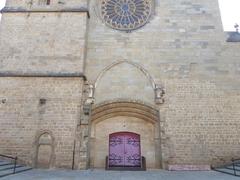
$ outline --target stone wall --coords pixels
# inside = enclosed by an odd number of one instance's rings
[[[119,64],[113,68],[107,69],[110,65],[124,60],[135,63],[147,71],[156,84],[163,86],[165,90],[165,103],[158,106],[160,113],[160,118],[163,167],[167,167],[168,164],[198,164],[222,164],[234,157],[239,157],[240,146],[239,141],[239,112],[240,66],[239,62],[240,54],[239,43],[227,43],[222,27],[219,9],[217,0],[210,1],[206,0],[187,1],[163,0],[155,0],[155,8],[149,23],[140,29],[128,33],[114,30],[105,25],[100,15],[98,2],[91,0],[90,5],[91,18],[89,24],[88,48],[86,66],[86,74],[90,83],[98,82],[95,91],[96,104],[111,98],[113,102],[119,98],[119,93],[123,99],[136,99],[153,104],[155,103],[150,92],[150,86],[143,75],[134,73],[137,70],[127,65]],[[105,71],[101,82],[97,78]],[[132,85],[136,82],[136,88]],[[139,92],[143,96],[138,96]]]
[[[197,80],[173,79],[170,81],[166,81],[165,84],[166,89],[165,104],[160,108],[161,114],[162,141],[163,160],[164,164],[199,165],[207,164],[216,165],[225,164],[233,158],[238,158],[240,152],[239,147],[240,139],[239,132],[240,125],[239,121],[240,113],[238,109],[240,108],[240,94],[228,92],[221,90],[214,83]]]
[[[86,53],[86,47],[87,25],[88,18],[87,7],[87,0],[75,2],[71,1],[61,1],[63,4],[52,1],[50,5],[45,5],[39,6],[37,1],[29,2],[21,0],[23,1],[8,1],[3,11],[3,16],[1,21],[0,32],[1,41],[0,42],[1,51],[0,56],[0,63],[1,73],[5,72],[9,73],[13,72],[19,74],[36,74],[40,73],[49,75],[58,73],[65,74],[76,74],[83,73],[84,69],[84,61]],[[78,3],[77,8],[75,3]],[[32,4],[30,7],[28,3]]]
[[[37,1],[13,0],[7,0],[6,11],[3,15],[0,28],[0,83],[1,87],[0,94],[0,152],[12,155],[18,155],[22,161],[31,165],[36,165],[36,156],[44,163],[49,161],[51,167],[72,167],[74,140],[76,140],[75,168],[85,168],[89,165],[91,146],[89,146],[89,130],[91,126],[91,117],[82,107],[86,99],[84,92],[88,91],[80,76],[86,76],[89,84],[94,86],[90,100],[95,99],[95,105],[107,101],[115,102],[122,98],[126,102],[139,101],[149,104],[161,112],[158,121],[160,135],[156,140],[161,146],[156,149],[163,168],[175,164],[188,165],[221,164],[227,162],[233,157],[239,157],[240,141],[239,125],[240,83],[239,44],[226,42],[226,37],[222,29],[220,15],[217,0],[197,0],[193,1],[179,0],[154,0],[154,7],[151,18],[146,25],[139,29],[128,33],[111,29],[105,25],[99,14],[99,2],[95,0],[90,0],[90,21],[87,12],[88,1],[61,1],[53,0],[49,6],[38,6]],[[155,104],[156,92],[156,85],[165,89],[164,104]],[[110,129],[114,127],[114,121],[110,121],[108,116],[101,122],[109,122],[97,130],[110,133]],[[129,119],[129,123],[136,121],[130,116],[121,112],[118,118]],[[37,150],[37,146],[46,141],[46,146]],[[102,139],[106,151],[106,133]],[[41,142],[41,137],[44,133],[47,138]],[[42,157],[45,151],[51,158]],[[99,154],[95,154],[98,162],[103,161],[98,159]],[[128,131],[138,131],[129,127]],[[148,153],[148,148],[143,150]],[[38,151],[41,155],[37,156]]]
[[[1,46],[0,61],[1,72],[39,73],[76,73],[83,72],[85,51],[85,45],[86,25],[87,17],[86,13],[60,13],[62,14],[54,13],[9,13],[3,15],[0,30],[1,41],[0,46]],[[77,22],[73,27],[72,22]]]
[[[131,64],[124,62],[120,63],[122,64],[118,64],[115,66],[113,65],[110,69],[106,70],[99,78],[97,82],[95,82],[95,103],[97,104],[106,101],[110,101],[113,99],[123,99],[127,97],[130,99],[136,100],[136,99],[144,101],[148,103],[153,103],[154,101],[154,88],[152,83],[146,75],[141,71],[143,70]],[[109,80],[111,83],[111,85],[109,85]]]
[[[73,160],[74,141],[76,144],[76,150],[79,154],[79,149],[80,139],[75,139],[77,132],[77,125],[80,124],[80,117],[82,106],[82,99],[83,85],[85,80],[84,71],[86,51],[87,22],[89,17],[86,0],[70,1],[61,1],[51,0],[50,5],[42,4],[37,0],[30,1],[26,0],[7,0],[6,5],[3,11],[0,28],[0,77],[1,91],[0,95],[1,101],[0,117],[1,121],[0,154],[17,155],[20,161],[36,167],[50,167],[71,168]],[[44,135],[50,138],[49,140],[41,140]],[[81,166],[86,168],[86,164]]]
[[[0,83],[1,87],[0,94],[0,145],[0,154],[17,155],[19,160],[32,166],[36,164],[37,151],[38,139],[43,133],[50,133],[54,139],[53,143],[54,149],[52,160],[51,167],[68,168],[72,168],[72,161],[75,137],[77,124],[79,124],[83,83],[83,79],[79,78],[27,78],[0,78]]]

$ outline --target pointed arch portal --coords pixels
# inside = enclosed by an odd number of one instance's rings
[[[111,166],[138,167],[139,165],[139,157],[146,157],[146,168],[160,168],[161,164],[160,135],[159,112],[158,110],[151,106],[137,101],[132,101],[120,100],[118,101],[110,102],[105,102],[94,106],[91,113],[90,150],[90,168],[105,168],[106,157],[110,155],[109,162]],[[136,148],[130,145],[135,142]]]
[[[150,82],[153,89],[154,90],[156,86],[156,84],[154,80],[145,68],[144,68],[139,64],[137,63],[124,60],[123,61],[119,61],[112,64],[106,67],[98,76],[94,84],[94,88],[96,89],[98,85],[99,82],[106,72],[118,65],[123,64],[125,63],[130,65],[136,68],[142,73],[144,74],[144,75],[148,80]]]

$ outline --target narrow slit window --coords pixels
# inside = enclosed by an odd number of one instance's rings
[[[52,0],[39,0],[39,5],[50,5],[51,1]]]

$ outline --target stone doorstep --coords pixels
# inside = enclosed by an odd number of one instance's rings
[[[168,170],[171,171],[210,171],[211,169],[210,165],[168,165]]]

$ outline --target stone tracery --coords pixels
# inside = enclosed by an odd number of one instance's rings
[[[151,0],[102,0],[101,5],[101,14],[107,25],[115,29],[127,31],[133,30],[138,28],[146,24],[151,14]]]

